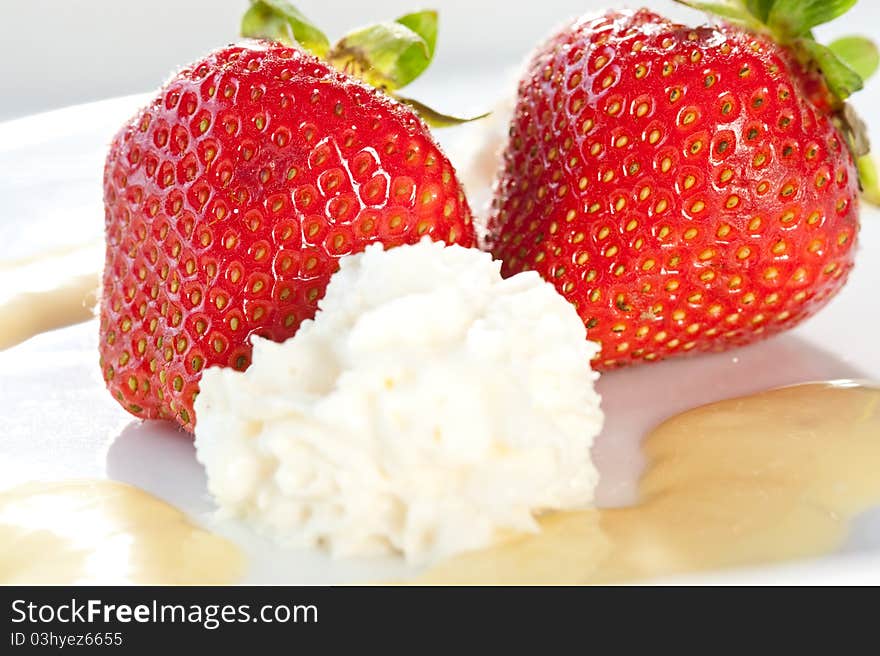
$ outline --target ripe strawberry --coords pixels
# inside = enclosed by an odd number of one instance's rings
[[[107,244],[100,326],[101,363],[108,388],[125,408],[139,417],[172,419],[191,431],[196,421],[192,408],[202,370],[215,364],[244,370],[249,364],[251,334],[281,341],[293,335],[303,320],[311,318],[340,257],[378,241],[389,247],[418,241],[423,235],[468,247],[475,242],[470,211],[453,169],[413,110],[297,48],[266,41],[223,48],[180,71],[114,139],[106,161],[104,184]]]
[[[830,51],[810,40],[808,30],[815,22],[782,28],[765,1],[769,14],[749,15],[742,3],[731,2],[728,16],[753,27],[762,19],[787,46],[745,27],[726,24],[693,28],[675,24],[649,11],[610,12],[599,18],[578,20],[560,31],[535,53],[523,77],[487,228],[486,247],[502,261],[505,275],[536,269],[576,306],[591,338],[602,345],[595,364],[601,369],[693,351],[721,350],[748,343],[789,328],[816,312],[842,287],[851,268],[858,229],[858,176],[846,138],[857,136],[843,121],[842,97],[859,87],[862,81]]]

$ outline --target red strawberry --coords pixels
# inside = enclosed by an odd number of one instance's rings
[[[522,80],[488,226],[486,245],[502,261],[505,275],[536,269],[576,306],[590,337],[602,345],[595,364],[601,369],[693,351],[719,350],[745,344],[792,327],[818,310],[842,287],[852,266],[858,226],[858,177],[843,124],[842,98],[862,82],[830,52],[809,39],[808,30],[815,22],[779,29],[787,46],[730,23],[689,29],[644,10],[579,20],[560,31],[535,53]],[[759,19],[742,9],[741,22],[755,25]],[[776,30],[772,7],[762,19]]]
[[[302,321],[312,317],[341,256],[361,251],[370,243],[381,242],[388,247],[416,242],[423,236],[468,246],[475,242],[470,211],[453,169],[413,110],[297,48],[263,42],[220,49],[176,74],[153,101],[116,135],[107,158],[104,182],[107,244],[100,326],[100,353],[105,380],[111,392],[127,410],[140,417],[172,419],[191,431],[196,420],[192,408],[202,369],[216,364],[243,369],[249,365],[251,334],[281,341],[293,335]]]

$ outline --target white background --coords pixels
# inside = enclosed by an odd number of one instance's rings
[[[145,91],[158,87],[174,68],[237,38],[239,19],[248,5],[247,0],[0,0],[0,120],[86,101]],[[623,3],[612,0],[491,0],[293,0],[299,8],[334,39],[352,27],[405,13],[422,5],[441,10],[441,30],[435,66],[418,85],[420,97],[431,101],[430,83],[459,74],[467,85],[469,74],[476,69],[498,71],[500,84],[508,68],[515,67],[532,46],[563,20],[585,12],[611,6],[647,4],[661,13],[692,22],[699,21],[699,15],[668,0]],[[823,35],[880,28],[880,3],[864,0],[845,17],[819,32]],[[485,104],[484,99],[475,97],[475,107]]]

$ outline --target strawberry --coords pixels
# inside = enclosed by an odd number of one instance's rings
[[[602,345],[595,364],[600,370],[695,351],[717,351],[748,343],[792,327],[820,309],[844,284],[852,266],[858,228],[858,176],[852,150],[860,151],[859,129],[842,100],[862,84],[853,67],[870,74],[873,46],[856,37],[845,40],[850,46],[825,48],[811,39],[810,28],[853,2],[798,2],[813,11],[797,13],[788,1],[687,3],[713,6],[734,22],[691,28],[671,22],[647,10],[611,12],[571,23],[535,52],[522,79],[485,236],[485,247],[503,262],[504,275],[536,269],[576,306],[591,338]]]
[[[104,183],[107,245],[100,316],[100,362],[108,388],[124,407],[138,417],[171,419],[192,431],[196,418],[192,409],[202,370],[215,365],[245,369],[250,363],[252,334],[280,341],[293,336],[301,322],[312,317],[340,258],[379,241],[387,247],[416,242],[423,236],[471,247],[474,242],[471,214],[453,169],[414,110],[301,49],[276,42],[260,41],[220,49],[178,72],[149,104],[114,138],[106,160]],[[267,5],[256,3],[245,19],[245,33],[269,29],[280,21],[305,43],[350,69],[357,62],[346,60],[341,48],[327,52],[320,37],[304,29],[300,14],[279,16]],[[417,54],[428,56],[424,37],[403,26],[389,30],[422,47]],[[253,18],[254,8],[269,14]]]

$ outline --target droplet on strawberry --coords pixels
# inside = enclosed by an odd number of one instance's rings
[[[216,365],[245,369],[251,358],[250,335],[259,335],[280,341],[292,336],[301,322],[313,316],[339,258],[379,241],[387,247],[416,242],[424,236],[469,247],[475,243],[470,211],[452,166],[414,111],[299,49],[275,43],[257,42],[220,49],[180,71],[114,139],[106,161],[104,181],[107,244],[100,323],[100,361],[108,388],[124,407],[139,417],[171,419],[191,431],[195,421],[192,405],[203,369]]]
[[[556,34],[534,54],[522,79],[484,244],[502,261],[505,274],[536,269],[576,306],[591,338],[602,345],[594,365],[603,369],[695,351],[724,350],[789,328],[817,311],[842,287],[852,266],[858,227],[858,179],[839,84],[831,84],[829,72],[808,56],[804,34],[793,33],[785,45],[731,24],[689,28],[642,9],[576,21]]]

